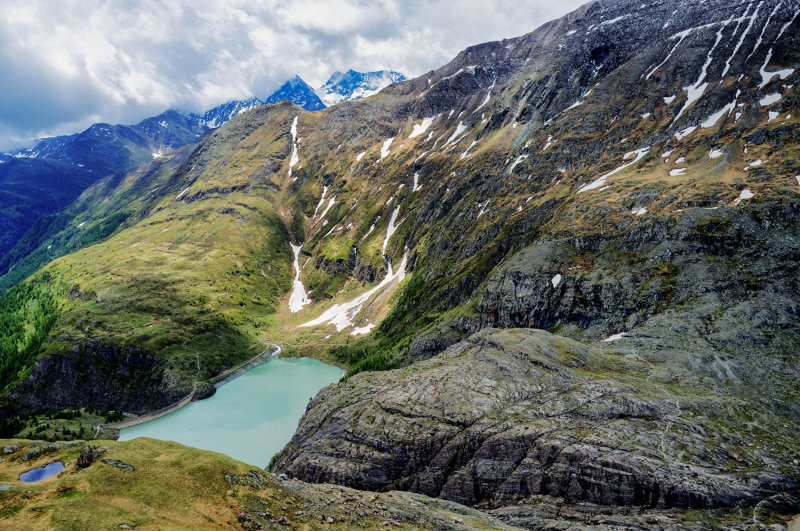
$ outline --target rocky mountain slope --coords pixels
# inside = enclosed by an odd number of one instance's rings
[[[684,512],[712,510],[716,525],[765,518],[761,511],[797,512],[799,378],[796,351],[800,330],[798,109],[798,6],[781,0],[641,2],[610,0],[591,3],[522,37],[470,47],[435,72],[388,87],[378,95],[310,114],[285,102],[240,114],[159,171],[132,174],[106,191],[129,199],[126,223],[109,238],[50,263],[2,303],[33,331],[10,346],[20,366],[6,380],[5,415],[35,407],[65,407],[91,401],[102,407],[138,412],[160,406],[274,340],[360,371],[395,368],[392,372],[357,375],[316,397],[275,468],[307,481],[330,480],[357,487],[412,490],[495,509],[510,520],[532,526],[562,506],[576,520],[623,511],[679,520]],[[131,392],[110,392],[114,360],[148,359],[128,366]],[[55,303],[42,319],[29,305],[28,293],[46,292]],[[97,212],[96,223],[124,210],[113,202]],[[58,378],[61,373],[81,374],[93,369],[91,381]],[[494,331],[487,328],[541,328],[560,337],[528,330]]]
[[[79,134],[40,139],[33,146],[8,154],[8,161],[0,160],[0,228],[4,228],[4,236],[0,240],[0,294],[46,263],[42,256],[53,258],[63,255],[62,249],[45,240],[64,229],[65,213],[60,210],[73,211],[76,205],[70,205],[89,185],[113,173],[123,173],[144,162],[161,157],[197,140],[207,130],[219,127],[237,115],[262,105],[287,100],[309,111],[322,110],[325,106],[310,86],[298,76],[287,82],[266,99],[235,100],[222,104],[199,115],[171,110],[158,116],[149,118],[134,126],[96,124]],[[364,74],[350,70],[347,79],[340,79],[338,85],[332,82],[338,71],[325,86],[342,100],[362,98],[404,78],[401,74],[381,71]]]

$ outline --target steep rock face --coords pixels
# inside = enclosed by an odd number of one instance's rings
[[[81,348],[75,347],[70,355],[44,357],[38,361],[30,376],[8,396],[12,402],[19,401],[27,408],[42,409],[58,409],[80,405],[88,405],[108,409],[119,409],[138,414],[168,406],[187,395],[191,390],[191,382],[171,381],[159,357],[141,348],[91,343]]]
[[[794,202],[716,209],[696,209],[681,216],[628,225],[618,232],[575,237],[564,231],[556,241],[550,236],[522,250],[504,264],[487,282],[479,307],[482,326],[552,328],[575,325],[582,329],[580,335],[597,338],[632,328],[665,308],[691,304],[701,294],[714,293],[727,300],[748,299],[762,291],[796,300],[800,282],[796,267],[800,259],[800,244],[794,236],[800,229],[800,219]],[[747,263],[747,268],[722,266],[730,263]]]
[[[363,489],[403,489],[469,504],[490,500],[501,505],[528,495],[552,495],[574,502],[628,506],[710,508],[741,502],[754,502],[798,483],[773,466],[744,473],[727,468],[727,451],[741,442],[703,418],[716,408],[723,407],[723,397],[697,392],[690,398],[674,395],[662,388],[646,384],[636,376],[647,369],[647,361],[608,354],[599,349],[536,330],[483,331],[447,349],[443,354],[405,369],[375,374],[360,374],[339,385],[326,388],[311,403],[293,439],[279,455],[274,468],[305,481],[334,482]]]

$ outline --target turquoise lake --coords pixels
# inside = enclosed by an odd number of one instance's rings
[[[322,388],[339,380],[343,374],[340,368],[309,358],[291,359],[273,358],[235,379],[221,386],[212,397],[188,405],[174,412],[152,421],[121,430],[119,440],[128,440],[139,437],[148,437],[173,441],[190,446],[223,453],[249,464],[265,467],[273,456],[289,442],[310,399]]]

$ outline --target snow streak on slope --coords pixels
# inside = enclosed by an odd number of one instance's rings
[[[663,61],[648,72],[645,78],[646,80],[662,66],[666,63],[673,54],[678,47],[683,41],[691,32],[695,28],[690,28],[674,35],[670,37],[670,39],[679,38],[678,42],[675,44]]]
[[[758,4],[758,5],[749,20],[748,26],[744,30],[731,55],[728,59],[721,75],[721,79],[724,79],[730,68],[730,64],[743,43],[746,37],[749,33],[760,9],[763,1]],[[747,13],[749,12],[750,7],[749,4],[744,16],[747,17]],[[737,22],[737,27],[734,33],[735,35],[740,23],[741,22]]]
[[[383,243],[382,247],[381,254],[384,255],[389,240],[398,227],[395,224],[400,209],[400,205],[398,205],[393,212],[390,218],[388,223],[386,236]]]
[[[413,184],[412,192],[416,192],[422,188],[422,186],[418,184],[419,173],[415,172],[413,179],[414,179]]]
[[[636,155],[635,159],[628,163],[622,165],[608,173],[598,178],[592,182],[581,187],[576,193],[580,193],[603,187],[607,179],[617,173],[641,160],[650,150],[650,146],[631,152],[625,154],[622,160],[626,160],[632,156]]]
[[[297,245],[290,243],[294,256],[293,266],[295,271],[295,275],[293,283],[293,289],[289,301],[289,309],[291,313],[296,313],[302,309],[303,307],[311,302],[306,293],[303,285],[300,279],[300,275],[301,269],[299,263],[299,255],[302,245]]]
[[[389,156],[390,152],[389,149],[395,137],[391,137],[384,142],[381,149],[381,155],[379,160],[381,160]]]
[[[359,296],[347,302],[340,304],[335,304],[316,319],[300,325],[300,327],[308,327],[326,324],[332,324],[336,326],[338,333],[349,326],[353,326],[353,320],[358,313],[362,310],[364,304],[374,295],[382,289],[396,281],[399,282],[405,278],[406,273],[407,253],[405,253],[396,273],[393,270],[391,263],[388,264],[388,273],[384,279],[376,286]]]
[[[778,2],[770,13],[761,31],[754,47],[750,54],[749,54],[745,60],[745,62],[748,61],[757,50],[760,46],[763,41],[763,37],[765,32],[769,25],[773,16],[777,12],[781,5],[783,1]]]
[[[764,62],[759,71],[762,81],[759,85],[759,89],[761,89],[767,84],[776,76],[783,80],[789,77],[794,72],[794,68],[779,70],[780,71],[770,72],[766,71],[766,67],[771,59],[773,51],[773,47],[770,47]],[[789,22],[783,25],[772,45],[779,40],[785,31],[794,21],[800,13],[800,11],[797,11]]]
[[[325,196],[327,192],[328,188],[327,186],[323,186],[323,190],[321,196],[321,197],[315,209],[312,219],[315,219],[318,212],[324,202]]]
[[[297,128],[298,116],[295,116],[292,123],[290,131],[292,136],[292,152],[289,164],[288,176],[292,178],[292,169],[299,161],[297,146]],[[292,179],[296,180],[296,176]]]
[[[675,117],[672,123],[676,122],[684,112],[687,109],[696,101],[702,97],[709,84],[708,82],[704,82],[707,76],[707,72],[712,60],[713,53],[719,44],[722,38],[723,31],[728,24],[733,20],[732,19],[722,22],[722,25],[718,31],[715,42],[708,53],[706,61],[702,67],[700,76],[694,84],[683,89],[687,94],[687,100],[684,105]]]
[[[319,218],[315,220],[312,224],[312,228],[319,220],[324,219],[325,216],[330,209],[335,203],[337,196],[334,196],[329,200],[328,204],[323,211]]]

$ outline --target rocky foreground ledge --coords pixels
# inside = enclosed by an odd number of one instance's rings
[[[761,412],[755,404],[748,410],[747,397],[732,395],[733,380],[705,386],[702,380],[674,383],[681,370],[672,366],[662,348],[659,362],[650,361],[647,350],[626,348],[624,341],[586,345],[536,329],[483,330],[429,360],[391,372],[359,374],[342,384],[324,389],[310,404],[294,438],[277,459],[272,469],[309,482],[329,482],[367,490],[404,490],[497,510],[517,523],[532,525],[542,514],[526,521],[520,505],[549,506],[557,516],[566,507],[581,521],[603,512],[636,514],[702,511],[737,509],[739,522],[762,518],[759,511],[799,512],[797,470],[785,453],[789,439],[763,441],[741,426]]]

